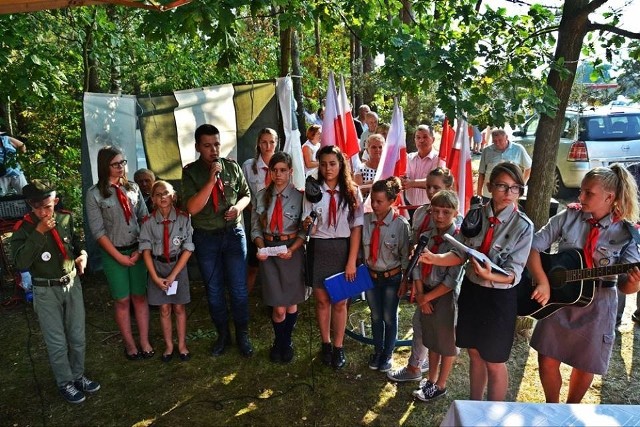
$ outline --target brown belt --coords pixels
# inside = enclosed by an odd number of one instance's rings
[[[296,233],[291,233],[293,234],[283,235],[276,235],[264,234],[264,239],[268,241],[287,241],[289,240],[294,239],[299,235]]]
[[[379,279],[392,277],[400,273],[401,273],[401,266],[399,266],[392,269],[385,271],[379,272],[369,269],[369,272],[372,278],[376,280],[380,280]]]

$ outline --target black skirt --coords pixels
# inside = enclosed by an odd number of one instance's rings
[[[465,277],[463,281],[458,301],[458,317],[456,331],[456,345],[461,348],[476,348],[484,360],[493,363],[503,363],[508,360],[513,343],[517,316],[517,294],[516,287],[505,289],[488,288],[475,284]]]
[[[324,284],[324,279],[333,275],[344,271],[348,259],[349,249],[349,238],[321,239],[317,239],[311,238],[307,247],[307,265],[311,282],[313,288],[325,289]]]

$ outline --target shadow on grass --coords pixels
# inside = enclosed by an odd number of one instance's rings
[[[31,306],[24,305],[0,311],[0,361],[4,369],[0,379],[0,424],[20,426],[131,425],[275,425],[397,425],[439,425],[453,399],[468,399],[468,356],[463,350],[451,373],[446,396],[427,404],[413,400],[411,393],[418,383],[394,383],[387,381],[385,374],[367,368],[370,347],[350,339],[344,341],[349,364],[339,372],[321,365],[317,359],[319,343],[312,300],[301,305],[299,321],[294,333],[295,361],[288,365],[275,365],[268,360],[268,353],[273,337],[269,316],[255,290],[250,299],[252,316],[250,334],[255,346],[255,355],[249,359],[242,357],[234,345],[225,355],[215,358],[209,355],[214,337],[202,283],[192,282],[192,301],[187,308],[188,316],[189,348],[194,357],[187,363],[175,358],[169,363],[161,364],[159,356],[164,348],[157,310],[151,310],[151,336],[157,355],[154,359],[132,362],[123,357],[123,346],[113,318],[113,307],[104,277],[98,274],[83,278],[87,321],[87,375],[101,383],[103,388],[80,405],[70,405],[62,400],[55,386],[36,317]],[[517,399],[519,386],[538,384],[538,378],[522,371],[521,366],[529,353],[527,343],[515,342],[513,355],[508,364],[512,380],[508,398]],[[399,347],[394,354],[394,368],[406,365],[409,347]],[[402,310],[412,313],[412,306],[402,305]]]

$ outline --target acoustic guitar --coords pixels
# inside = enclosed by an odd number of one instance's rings
[[[593,300],[596,284],[595,279],[625,273],[631,268],[640,264],[636,263],[610,265],[591,268],[585,268],[584,255],[582,251],[577,249],[570,249],[554,254],[540,253],[542,265],[550,284],[551,294],[548,302],[544,307],[530,297],[536,285],[529,271],[525,269],[520,282],[517,287],[518,316],[530,316],[540,320],[554,313],[560,309],[572,305],[582,307],[588,306]]]

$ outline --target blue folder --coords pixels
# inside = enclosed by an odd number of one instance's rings
[[[366,265],[362,264],[357,268],[355,281],[351,282],[347,281],[344,271],[324,279],[324,284],[329,296],[331,303],[335,303],[354,296],[372,288],[374,285]]]

